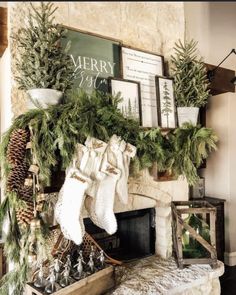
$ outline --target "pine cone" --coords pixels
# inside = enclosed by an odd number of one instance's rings
[[[18,224],[21,226],[25,226],[29,225],[34,216],[34,212],[33,193],[33,188],[28,186],[21,186],[18,190],[18,195],[21,200],[25,201],[26,205],[25,207],[20,209],[16,210],[16,215]]]
[[[25,179],[28,173],[28,169],[29,167],[28,165],[25,161],[20,164],[15,166],[10,172],[7,181],[7,191],[13,191],[17,192],[21,187],[23,187]]]
[[[14,165],[14,166],[21,163],[23,160],[25,156],[26,152],[26,145],[30,138],[30,134],[28,130],[22,129],[16,129],[18,130],[14,130],[11,134],[10,139],[7,150],[7,158],[10,164]]]
[[[18,190],[18,192],[19,198],[27,202],[27,201],[29,202],[33,202],[33,187],[31,186],[22,186],[24,187],[20,187]]]
[[[29,225],[31,220],[34,218],[34,206],[33,202],[26,202],[26,204],[24,208],[17,209],[16,212],[16,216],[18,224],[24,226]]]

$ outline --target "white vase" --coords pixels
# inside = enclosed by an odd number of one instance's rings
[[[187,122],[193,124],[195,127],[197,124],[198,116],[199,112],[199,108],[197,107],[177,107],[178,121],[179,127],[182,127],[183,124]]]
[[[53,89],[39,88],[37,89],[31,89],[26,91],[29,96],[29,98],[27,102],[27,108],[30,109],[35,109],[39,107],[44,109],[49,107],[51,105],[55,105],[59,104],[63,96],[63,93],[60,91]]]

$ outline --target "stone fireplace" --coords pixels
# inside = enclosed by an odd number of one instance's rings
[[[88,218],[84,219],[85,228],[86,232],[90,234],[96,241],[99,245],[105,252],[107,254],[114,259],[121,261],[129,261],[135,259],[139,259],[155,254],[156,229],[155,226],[155,208],[149,208],[145,209],[141,209],[119,213],[115,213],[118,227],[117,232],[112,235],[107,234],[106,231],[94,225],[92,221]]]
[[[125,206],[119,202],[117,197],[113,208],[116,213],[126,212],[141,212],[145,209],[154,211],[155,233],[154,248],[153,253],[149,253],[149,257],[132,260],[123,266],[116,268],[116,276],[117,288],[106,294],[122,295],[133,294],[177,294],[186,295],[195,294],[216,295],[220,295],[220,288],[219,277],[224,273],[224,266],[222,262],[218,261],[218,266],[215,270],[208,265],[193,265],[186,267],[182,270],[178,268],[175,260],[172,256],[172,229],[171,225],[172,219],[170,206],[172,201],[188,200],[188,183],[183,179],[161,182],[155,181],[148,171],[144,171],[142,175],[138,178],[129,178],[129,203]],[[83,216],[87,217],[86,211]]]
[[[183,179],[171,181],[166,181],[160,182],[154,181],[153,177],[149,173],[147,169],[138,179],[130,178],[129,183],[129,200],[128,205],[124,206],[117,199],[114,207],[116,212],[123,212],[143,209],[150,208],[154,208],[155,212],[155,253],[164,259],[169,258],[172,254],[172,239],[171,216],[171,201],[182,200],[188,200],[188,183]]]

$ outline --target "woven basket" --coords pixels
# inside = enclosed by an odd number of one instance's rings
[[[95,258],[98,258],[99,254],[100,256],[100,251],[103,250],[91,236],[86,232],[83,238],[83,242],[81,246],[81,250],[83,251],[83,256],[88,259],[89,259],[89,255],[91,251],[91,250],[92,245],[95,253]],[[110,264],[117,265],[121,265],[122,263],[123,262],[114,259],[109,256],[104,252],[104,255],[106,259],[105,262]]]

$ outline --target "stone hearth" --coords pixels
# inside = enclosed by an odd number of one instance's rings
[[[153,256],[129,263],[123,266],[116,267],[115,276],[116,274],[116,288],[106,294],[119,295],[169,295],[173,294],[178,295],[196,295],[200,294],[209,295],[220,295],[220,285],[218,277],[222,275],[224,271],[224,264],[219,261],[217,269],[213,269],[208,265],[193,265],[186,267],[182,270],[178,268],[174,259],[173,258],[163,259],[156,256]]]

